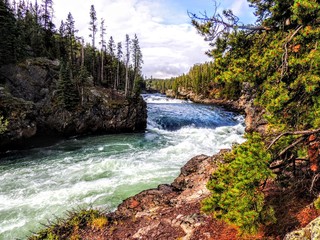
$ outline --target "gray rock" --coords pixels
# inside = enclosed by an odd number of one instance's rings
[[[29,138],[40,136],[68,136],[89,134],[96,133],[112,133],[141,131],[146,128],[147,121],[147,115],[146,104],[141,97],[133,98],[126,98],[122,93],[109,89],[98,87],[86,86],[81,90],[82,95],[78,105],[71,112],[58,105],[57,94],[57,84],[59,76],[59,61],[53,61],[43,58],[29,59],[18,65],[9,65],[0,67],[0,83],[6,83],[0,89],[0,114],[9,121],[8,130],[0,136],[0,151],[3,151],[10,147],[17,145],[18,143],[27,144]]]
[[[298,230],[292,232],[287,234],[284,239],[285,240],[319,240],[320,238],[320,217],[318,217],[308,224],[305,228]]]

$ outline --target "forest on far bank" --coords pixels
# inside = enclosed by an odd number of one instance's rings
[[[116,43],[111,33],[107,32],[105,20],[97,15],[94,5],[88,10],[88,28],[90,32],[90,43],[85,43],[83,36],[77,36],[78,31],[75,27],[75,20],[70,12],[57,28],[53,22],[53,0],[44,0],[32,2],[23,0],[15,1],[0,0],[0,83],[5,89],[7,80],[6,69],[11,63],[22,67],[28,59],[37,59],[33,62],[41,65],[45,59],[58,60],[60,69],[59,77],[56,87],[59,105],[63,108],[72,111],[78,105],[83,93],[83,88],[93,86],[111,89],[122,93],[127,97],[138,97],[144,85],[144,81],[141,70],[143,62],[143,58],[137,35],[132,38],[126,33],[125,41]],[[5,109],[0,109],[0,134],[6,131],[8,124]]]
[[[55,26],[53,22],[53,0],[44,0],[34,3],[22,0],[10,2],[5,0],[1,0],[0,3],[0,66],[4,66],[12,63],[17,64],[29,58],[33,58],[42,57],[50,59],[57,59],[64,63],[70,73],[71,81],[77,84],[86,84],[84,82],[88,76],[92,76],[92,84],[118,90],[124,90],[129,95],[133,90],[136,81],[141,83],[143,79],[141,71],[143,60],[138,38],[136,34],[131,40],[129,35],[124,36],[125,40],[124,45],[121,41],[116,43],[111,34],[106,32],[107,24],[104,19],[97,16],[94,5],[88,10],[88,28],[90,31],[90,36],[91,43],[85,43],[84,37],[76,35],[78,31],[75,27],[75,20],[70,11],[65,20],[62,20],[60,26]],[[106,38],[107,33],[111,38]]]

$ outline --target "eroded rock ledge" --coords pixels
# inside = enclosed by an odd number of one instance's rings
[[[236,230],[226,226],[226,225],[211,218],[200,211],[200,205],[202,200],[209,195],[206,185],[212,172],[216,169],[218,162],[222,161],[222,153],[228,150],[223,150],[218,154],[210,157],[203,155],[197,156],[191,159],[186,165],[181,168],[181,174],[169,185],[159,185],[158,188],[147,190],[125,200],[118,207],[116,211],[108,215],[109,223],[107,227],[102,230],[83,229],[81,234],[84,239],[236,239]]]
[[[19,65],[8,65],[0,68],[0,115],[4,116],[8,121],[8,129],[5,133],[0,135],[0,153],[10,148],[25,147],[32,147],[33,140],[42,137],[46,142],[49,137],[58,138],[79,135],[126,132],[141,131],[146,128],[147,120],[147,113],[146,104],[141,97],[127,98],[120,92],[88,84],[84,85],[81,89],[81,97],[77,106],[71,110],[67,110],[59,105],[57,93],[59,74],[59,61],[53,61],[43,58],[29,60]]]

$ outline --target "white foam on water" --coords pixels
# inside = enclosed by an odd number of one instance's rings
[[[191,101],[182,100],[178,99],[170,98],[165,97],[165,95],[157,94],[155,95],[145,95],[144,100],[148,103],[164,104],[169,103],[191,103]]]
[[[0,165],[0,239],[7,239],[24,238],[30,234],[30,230],[35,231],[41,227],[40,223],[44,223],[54,215],[59,217],[64,215],[65,211],[79,207],[97,206],[112,210],[124,199],[145,189],[155,187],[162,183],[171,183],[179,173],[182,166],[193,157],[200,154],[212,155],[216,153],[222,148],[230,148],[234,142],[239,143],[244,142],[243,135],[244,131],[243,118],[239,117],[239,124],[232,126],[225,126],[214,128],[196,128],[192,126],[187,126],[175,131],[161,129],[148,125],[148,131],[144,134],[135,134],[103,136],[93,137],[81,140],[73,140],[54,147],[38,151],[36,156],[31,154],[13,163]],[[163,97],[154,99],[150,97],[149,101],[158,102],[164,101]],[[168,99],[172,102],[176,100]],[[176,102],[186,102],[180,100]],[[68,150],[68,145],[72,146]]]

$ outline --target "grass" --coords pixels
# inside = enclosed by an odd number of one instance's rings
[[[49,225],[45,225],[45,228],[34,234],[27,239],[32,240],[41,240],[45,239],[48,240],[67,239],[71,239],[75,240],[80,239],[79,233],[79,229],[82,229],[88,226],[95,229],[101,229],[108,225],[108,220],[104,213],[98,210],[90,209],[86,210],[77,210],[67,213],[67,219],[59,219],[54,223],[50,223]]]

